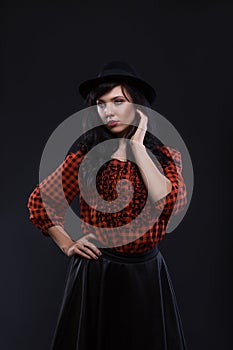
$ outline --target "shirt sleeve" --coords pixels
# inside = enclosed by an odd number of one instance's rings
[[[161,149],[165,156],[167,156],[168,164],[165,165],[161,164],[163,169],[163,174],[170,180],[172,184],[172,188],[170,192],[164,197],[154,203],[156,209],[161,211],[160,217],[170,217],[171,215],[175,215],[179,213],[183,210],[187,203],[187,195],[186,186],[182,174],[182,164],[181,153],[177,150],[171,147],[166,146],[162,146]]]
[[[57,169],[41,182],[35,188],[29,197],[27,205],[30,214],[29,218],[34,225],[39,229],[40,229],[45,236],[49,236],[46,230],[51,227],[57,225],[64,227],[64,217],[68,206],[79,192],[78,177],[78,167],[82,158],[82,153],[80,149],[76,153],[70,152],[66,157],[64,161],[59,165]]]

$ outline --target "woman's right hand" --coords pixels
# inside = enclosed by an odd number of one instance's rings
[[[65,250],[65,254],[68,256],[72,256],[76,254],[88,259],[98,259],[98,257],[102,255],[101,251],[91,242],[88,240],[92,239],[96,239],[95,235],[91,233],[90,233],[73,243]]]

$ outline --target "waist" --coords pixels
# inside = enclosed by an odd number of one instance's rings
[[[151,249],[148,250],[143,252],[130,253],[114,251],[116,250],[109,248],[100,248],[103,257],[106,257],[107,259],[111,259],[116,261],[130,263],[134,263],[147,261],[152,259],[159,253],[159,249],[157,245]]]

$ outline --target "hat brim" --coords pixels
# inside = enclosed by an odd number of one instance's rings
[[[123,75],[118,74],[114,74],[112,75],[104,76],[95,78],[93,79],[87,80],[80,84],[78,89],[81,96],[85,99],[91,90],[96,87],[101,83],[113,81],[114,82],[125,82],[137,87],[140,91],[147,99],[150,103],[153,103],[156,97],[156,93],[154,89],[147,83],[139,78]]]

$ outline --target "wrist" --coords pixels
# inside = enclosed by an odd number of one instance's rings
[[[144,146],[143,141],[138,141],[131,138],[130,143],[131,147],[135,149],[139,148],[140,149],[145,149],[145,144]]]
[[[69,249],[75,242],[76,241],[73,241],[72,239],[68,241],[63,243],[60,247],[60,249],[61,249],[63,253],[67,254],[67,253]]]
[[[57,243],[62,252],[65,252],[63,253],[67,254],[68,249],[75,243],[71,237],[67,235],[63,236],[62,236]]]

